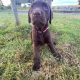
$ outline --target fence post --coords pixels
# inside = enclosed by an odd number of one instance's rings
[[[19,19],[17,9],[16,5],[16,1],[15,0],[11,0],[11,6],[15,17],[16,23],[16,25],[19,25]]]

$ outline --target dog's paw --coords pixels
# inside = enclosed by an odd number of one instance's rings
[[[34,64],[32,68],[34,71],[38,71],[40,69],[40,65],[38,64]]]
[[[34,58],[34,63],[32,68],[34,71],[38,71],[40,68],[40,59]]]
[[[58,43],[54,42],[52,43],[55,45]]]
[[[61,54],[56,54],[56,56],[55,57],[58,62],[63,62],[63,58]]]

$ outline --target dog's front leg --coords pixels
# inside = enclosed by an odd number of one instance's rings
[[[40,67],[40,46],[33,44],[33,55],[34,53],[33,60],[33,64],[34,62],[33,66],[33,70],[37,71]]]

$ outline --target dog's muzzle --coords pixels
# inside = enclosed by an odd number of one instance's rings
[[[47,22],[46,15],[44,11],[42,9],[36,8],[37,9],[33,9],[31,17],[31,20],[32,24],[37,26],[40,25],[45,25]]]

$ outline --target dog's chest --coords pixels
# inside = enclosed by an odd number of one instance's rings
[[[39,28],[37,29],[34,27],[32,27],[32,41],[40,45],[44,45],[45,44],[45,40],[46,32],[48,29],[47,27],[44,27],[43,30]]]
[[[36,38],[37,38],[36,42],[41,45],[45,44],[44,43],[44,37],[43,32],[39,31],[37,31]]]

